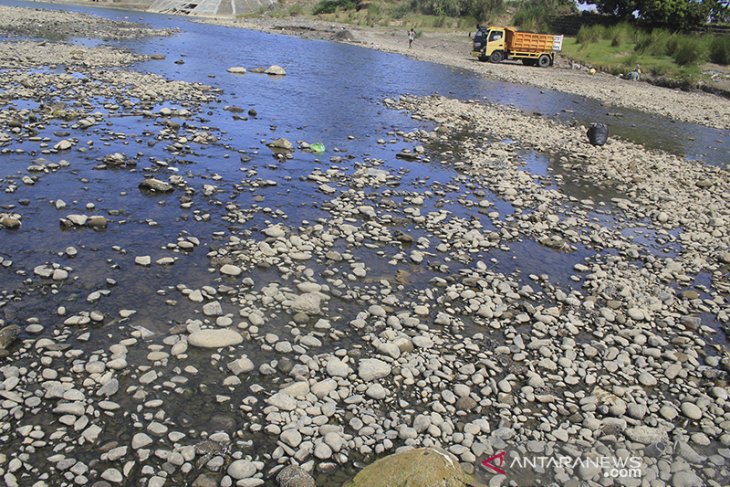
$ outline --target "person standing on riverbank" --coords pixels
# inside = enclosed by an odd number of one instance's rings
[[[408,34],[409,50],[412,46],[412,44],[415,39],[416,35],[414,28],[411,28],[408,32]]]

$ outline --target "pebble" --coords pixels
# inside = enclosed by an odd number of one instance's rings
[[[681,405],[681,410],[684,415],[690,419],[698,420],[703,416],[702,411],[699,407],[692,403],[688,402],[683,402]]]

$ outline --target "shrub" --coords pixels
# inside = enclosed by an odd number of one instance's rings
[[[642,53],[657,56],[670,55],[669,43],[673,36],[670,32],[664,29],[653,29],[651,32],[638,39],[636,45],[636,50]],[[672,40],[672,44],[676,41]]]
[[[605,38],[610,39],[612,47],[618,47],[628,43],[632,43],[636,41],[637,34],[637,30],[633,25],[623,22],[606,29]]]
[[[383,16],[382,10],[379,4],[372,3],[368,6],[366,20],[367,25],[372,26],[378,23],[382,20]]]
[[[355,0],[321,0],[313,9],[312,13],[315,15],[330,13],[334,13],[338,10],[348,10],[353,9],[357,6]]]
[[[730,37],[726,36],[715,36],[712,40],[710,44],[709,57],[710,61],[717,64],[726,65],[730,64]]]
[[[604,26],[598,25],[594,25],[592,26],[582,26],[579,31],[576,37],[576,41],[581,44],[586,44],[598,42],[600,40],[605,37],[606,29]]]
[[[396,19],[401,19],[412,12],[413,8],[409,2],[403,2],[393,7],[391,11],[391,15]]]
[[[706,45],[702,40],[696,38],[686,37],[678,38],[676,48],[673,52],[672,56],[677,64],[684,66],[694,65],[705,61],[707,56]]]

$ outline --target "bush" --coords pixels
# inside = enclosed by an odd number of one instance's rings
[[[382,20],[383,16],[382,10],[379,4],[372,3],[368,6],[366,20],[367,25],[372,26],[378,23]]]
[[[353,9],[357,6],[355,0],[321,0],[313,9],[312,13],[315,15],[330,13],[334,13],[338,10],[348,10]]]
[[[611,45],[614,47],[619,47],[625,44],[637,42],[636,41],[638,29],[631,25],[625,22],[623,22],[606,29],[606,38],[611,38]]]
[[[413,6],[408,2],[403,2],[393,7],[391,11],[391,15],[396,19],[402,19],[413,11]]]
[[[302,15],[304,10],[302,5],[301,4],[297,4],[289,7],[288,12],[289,16],[293,17]]]
[[[688,37],[683,37],[678,40],[676,48],[673,53],[672,56],[676,63],[682,66],[686,66],[698,64],[705,61],[707,57],[707,52],[705,43],[700,39]]]
[[[673,36],[670,32],[664,29],[653,29],[651,32],[638,39],[636,45],[636,50],[641,53],[655,56],[670,55],[671,53],[669,47],[670,40],[674,43]]]
[[[575,2],[571,0],[523,0],[518,3],[518,6],[513,18],[513,24],[519,26],[523,31],[544,32],[550,32],[550,20],[556,16],[566,14],[575,13],[577,10],[575,6]]]
[[[710,44],[709,57],[710,61],[717,64],[726,65],[730,64],[730,37],[726,36],[715,36],[712,40]]]
[[[600,25],[595,25],[591,26],[582,26],[579,31],[576,37],[577,43],[584,44],[595,43],[604,38],[606,34],[607,30],[604,26]]]

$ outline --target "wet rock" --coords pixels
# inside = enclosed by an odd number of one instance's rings
[[[421,486],[462,487],[466,485],[472,485],[472,479],[462,469],[458,460],[450,453],[432,448],[419,448],[387,456],[366,467],[361,471],[350,481],[345,484],[346,487],[404,487]]]
[[[275,407],[281,410],[286,411],[291,411],[296,409],[296,400],[289,395],[283,392],[278,392],[267,399],[266,402]]]
[[[299,466],[289,465],[280,471],[276,477],[277,482],[279,487],[315,487],[315,482],[313,477]]]
[[[69,140],[64,139],[54,145],[54,149],[61,151],[71,149],[69,148],[73,147],[73,142]]]
[[[286,71],[280,66],[276,65],[271,65],[265,70],[265,74],[277,76],[282,76],[286,75]]]
[[[281,441],[293,448],[297,448],[302,441],[302,435],[295,429],[287,429],[281,433],[280,437]]]
[[[336,357],[332,357],[327,361],[326,368],[327,374],[333,377],[347,377],[352,371],[350,367],[346,364]]]
[[[238,74],[245,74],[246,72],[246,68],[244,67],[239,66],[235,66],[227,69],[227,70],[229,73]]]
[[[229,465],[227,472],[233,479],[238,480],[249,478],[256,474],[257,470],[256,466],[251,461],[245,460],[236,460]]]
[[[684,415],[690,419],[697,420],[701,418],[703,414],[701,409],[696,405],[692,403],[688,402],[681,403],[681,410]]]
[[[108,223],[107,219],[104,216],[94,215],[88,217],[86,225],[91,228],[96,229],[103,229],[107,227]]]
[[[168,183],[159,180],[154,178],[147,178],[138,185],[140,189],[152,192],[156,192],[165,193],[173,191],[173,187]]]
[[[145,267],[149,267],[151,264],[152,260],[150,256],[139,256],[135,257],[135,264]]]
[[[268,146],[273,149],[277,149],[287,151],[293,151],[293,145],[288,139],[284,138],[280,138],[275,140],[268,143]]]
[[[207,329],[194,332],[188,338],[188,342],[190,345],[202,348],[219,348],[236,345],[243,342],[243,338],[240,333],[233,330],[225,329]]]
[[[206,303],[203,307],[203,311],[204,315],[209,316],[219,316],[223,314],[222,306],[219,301],[211,301],[213,302]]]
[[[242,269],[240,267],[230,264],[225,264],[225,265],[221,267],[220,271],[222,274],[235,277],[240,275],[242,273]]]
[[[20,327],[16,325],[8,325],[1,329],[0,330],[0,349],[6,350],[16,339],[20,332]]]
[[[351,41],[355,40],[355,38],[351,31],[348,30],[343,28],[335,33],[332,37],[332,40],[343,42],[344,41]]]
[[[138,433],[134,435],[131,443],[132,449],[136,450],[150,445],[153,441],[147,434],[143,433]]]
[[[391,372],[391,366],[379,359],[363,359],[359,361],[358,376],[365,381],[370,381],[387,377]]]
[[[0,227],[8,229],[18,229],[21,225],[21,221],[19,215],[11,214],[0,213]]]
[[[321,296],[317,293],[307,293],[296,296],[291,304],[291,309],[296,312],[300,312],[309,315],[316,315],[321,314]]]

